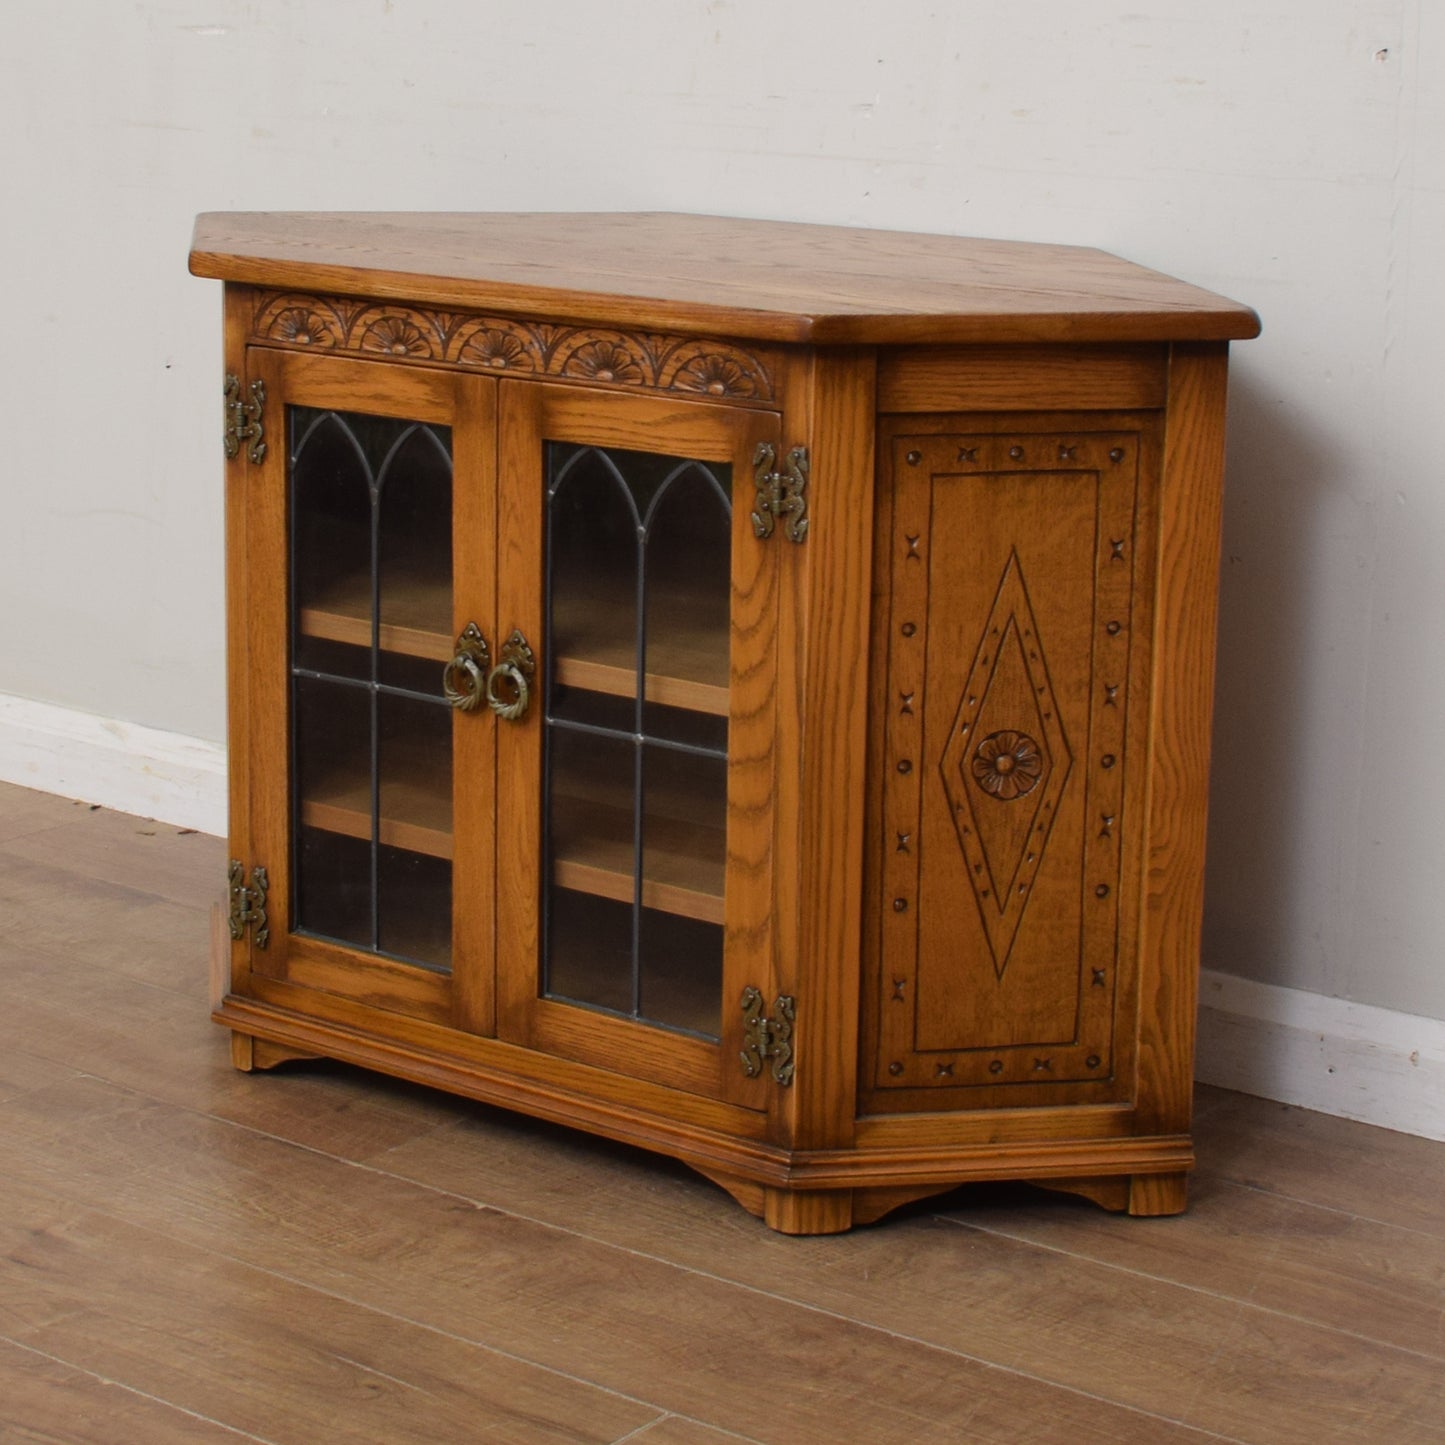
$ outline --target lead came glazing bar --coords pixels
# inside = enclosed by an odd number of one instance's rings
[[[289,508],[291,537],[293,820],[293,925],[297,930],[442,971],[450,968],[451,858],[450,710],[441,694],[436,654],[451,626],[451,441],[449,428],[369,414],[290,407],[287,418]]]
[[[727,470],[689,459],[572,445],[547,445],[544,878],[542,991],[545,995],[714,1039],[719,1034],[725,840],[731,514]]]

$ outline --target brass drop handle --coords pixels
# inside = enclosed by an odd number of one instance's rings
[[[444,670],[442,682],[443,695],[450,705],[460,711],[469,712],[477,708],[487,690],[487,675],[490,659],[488,646],[477,624],[470,621],[457,639],[455,654]]]
[[[500,719],[510,721],[520,720],[528,709],[530,698],[530,681],[535,671],[535,656],[520,630],[515,629],[500,649],[497,664],[488,675],[486,683],[486,697],[488,704]]]

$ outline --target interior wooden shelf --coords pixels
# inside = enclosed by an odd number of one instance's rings
[[[722,923],[724,915],[725,829],[690,818],[686,800],[658,797],[644,818],[643,906],[705,922]],[[633,811],[628,790],[597,785],[586,796],[556,792],[552,819],[555,885],[630,904],[634,896]],[[380,803],[381,844],[447,859],[453,854],[450,768],[444,751],[419,746],[409,749],[393,748],[384,756]],[[327,773],[302,801],[302,825],[367,840],[371,834],[371,798],[365,758],[345,759]]]
[[[724,922],[725,829],[649,812],[643,819],[644,836],[642,906],[708,923]],[[620,796],[611,800],[555,794],[552,828],[554,858],[553,881],[559,886],[630,904],[634,898],[634,862],[633,815],[630,798]]]
[[[379,640],[381,649],[444,663],[453,657],[451,582],[445,571],[431,576],[418,569],[401,575],[389,574],[382,589]],[[364,647],[371,646],[371,580],[365,573],[358,573],[335,580],[299,611],[299,627],[304,635]]]
[[[666,624],[652,630],[644,688],[649,702],[720,716],[728,715],[728,633],[704,617],[693,589],[661,583],[654,603]],[[614,618],[629,615],[632,601],[590,579],[585,587],[562,589],[554,601],[555,675],[558,684],[615,696],[636,697],[635,631],[617,627]],[[453,655],[451,582],[445,577],[418,574],[390,578],[383,590],[379,643],[383,650],[446,663]],[[299,626],[304,635],[366,648],[371,645],[371,583],[363,573],[335,581],[299,610]]]
[[[651,585],[651,603],[663,623],[654,625],[649,632],[644,689],[649,702],[726,717],[729,706],[729,634],[726,619],[716,619],[716,607],[694,587],[657,578]],[[632,625],[618,627],[616,618],[633,618],[636,604],[629,588],[594,575],[567,581],[554,589],[552,621],[558,683],[623,697],[637,696],[636,636]]]
[[[394,747],[384,752],[380,797],[380,842],[384,845],[446,859],[453,857],[452,804],[449,758],[444,750],[419,745],[411,748]],[[302,800],[301,819],[303,825],[362,839],[371,837],[371,794],[366,759],[361,757],[341,759]]]

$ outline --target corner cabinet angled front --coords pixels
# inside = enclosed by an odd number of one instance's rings
[[[226,469],[232,856],[215,957],[215,1011],[244,1070],[312,1056],[339,1059],[641,1145],[683,1159],[786,1233],[837,1232],[969,1179],[1026,1178],[1143,1215],[1181,1210],[1187,1173],[1228,340],[1257,333],[1246,308],[1097,252],[688,216],[219,214],[198,219],[191,270],[226,282],[223,436]]]

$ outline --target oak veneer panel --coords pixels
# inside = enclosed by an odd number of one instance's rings
[[[1105,253],[1083,248],[676,214],[326,213],[209,213],[197,218],[189,267],[197,275],[260,285],[558,316],[568,319],[766,340],[832,343],[1223,339],[1256,335],[1259,321],[1248,308]]]
[[[52,1258],[53,1215],[61,1216],[77,1282],[94,1266],[92,1300],[104,1322],[69,1319],[65,1296],[52,1332],[35,1319],[37,1343],[92,1349],[91,1363],[170,1390],[208,1338],[197,1315],[247,1345],[263,1314],[276,1333],[256,1344],[258,1370],[279,1380],[288,1404],[295,1386],[282,1365],[332,1400],[350,1383],[352,1361],[431,1387],[410,1342],[424,1328],[429,1339],[476,1343],[705,1424],[740,1428],[761,1442],[834,1440],[843,1421],[854,1439],[912,1445],[929,1429],[942,1439],[1016,1444],[1019,1418],[1050,1419],[1072,1442],[1187,1441],[1196,1437],[1087,1396],[991,1368],[978,1360],[792,1302],[771,1290],[737,1286],[626,1248],[473,1205],[467,1200],[143,1100],[111,1103],[97,1086],[38,1102],[0,1131],[0,1163],[15,1180],[25,1227],[40,1219],[43,1235],[30,1246]],[[200,1341],[150,1375],[122,1348],[133,1318],[152,1319],[147,1274],[188,1275],[204,1263],[206,1280],[161,1331],[195,1332]],[[758,1391],[737,1384],[755,1378],[762,1347],[774,1377],[789,1382],[758,1409]],[[106,1179],[108,1220],[62,1201],[89,1191]],[[370,1317],[398,1330],[395,1352],[379,1357],[371,1346]],[[479,1365],[438,1349],[435,1370],[474,1377]],[[57,1144],[41,1162],[30,1155],[28,1119]],[[26,1312],[49,1317],[51,1298],[32,1287],[21,1302]],[[314,1363],[317,1339],[331,1341],[342,1365]],[[225,1239],[225,1262],[209,1254],[217,1238]],[[162,1244],[173,1262],[161,1271]]]
[[[0,1437],[9,1441],[64,1442],[68,1445],[115,1445],[119,1442],[142,1442],[146,1445],[236,1445],[238,1439],[257,1439],[157,1399],[151,1399],[123,1385],[0,1337]]]
[[[111,1379],[124,1378],[146,1394],[272,1442],[375,1443],[471,1440],[537,1445],[543,1442],[612,1441],[656,1417],[648,1407],[488,1349],[479,1337],[465,1340],[277,1274],[263,1264],[242,1264],[213,1252],[214,1236],[198,1246],[157,1230],[79,1207],[48,1191],[14,1184],[0,1228],[0,1294],[5,1300],[6,1327],[16,1341]]]

